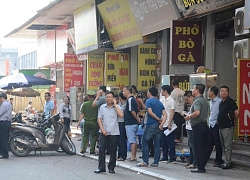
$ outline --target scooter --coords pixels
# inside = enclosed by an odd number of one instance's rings
[[[20,123],[11,123],[11,132],[9,142],[9,147],[11,152],[15,155],[19,157],[23,157],[28,155],[32,151],[41,151],[56,151],[60,148],[66,153],[72,155],[76,155],[76,149],[74,144],[68,135],[66,129],[65,125],[58,120],[60,119],[59,114],[57,114],[42,122],[41,123],[40,127],[36,126],[31,126],[26,124]]]

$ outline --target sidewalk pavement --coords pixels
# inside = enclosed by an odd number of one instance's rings
[[[250,175],[250,171],[246,171],[233,168],[229,170],[223,170],[219,168],[212,167],[212,163],[208,163],[206,167],[207,173],[203,174],[191,173],[190,170],[184,167],[185,163],[182,163],[178,156],[177,162],[174,164],[171,163],[167,164],[163,163],[159,163],[159,167],[136,167],[136,164],[143,161],[138,157],[142,155],[141,150],[137,150],[137,161],[132,162],[128,160],[124,161],[117,161],[117,167],[124,168],[133,171],[137,174],[142,174],[147,175],[153,177],[157,179],[172,180],[178,180],[182,179],[193,180],[197,179],[198,180],[202,179],[203,180],[212,180],[210,179],[217,180],[236,180],[234,179],[247,180]],[[73,125],[71,126],[72,134],[72,139],[76,147],[77,151],[77,155],[84,157],[93,159],[98,161],[98,156],[92,155],[89,154],[89,149],[87,149],[87,153],[83,155],[79,153],[80,149],[80,141],[76,141],[81,137],[81,131]],[[127,158],[131,157],[131,152],[127,152]],[[153,158],[149,158],[149,164],[153,162]],[[108,163],[109,157],[107,154],[106,158],[106,162]],[[96,163],[96,169],[93,169],[93,171],[97,169],[99,163]]]

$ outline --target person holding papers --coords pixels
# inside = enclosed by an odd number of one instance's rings
[[[186,123],[186,127],[188,139],[188,144],[190,148],[190,156],[188,164],[187,164],[184,166],[188,169],[196,169],[197,167],[197,160],[194,148],[194,142],[192,128],[190,122],[191,121],[187,121]],[[182,112],[183,116],[187,116],[191,114],[190,112],[189,112],[194,100],[194,98],[192,94],[192,91],[186,91],[184,95],[185,103],[186,104],[185,109],[185,110],[187,110]]]
[[[163,130],[161,138],[161,142],[163,154],[163,156],[160,160],[160,162],[165,163],[174,163],[176,162],[175,151],[174,132],[174,129],[172,129],[173,122],[173,118],[175,113],[175,102],[173,98],[170,95],[172,91],[172,87],[169,86],[169,85],[165,85],[161,87],[161,92],[162,96],[161,100],[160,100],[164,107],[166,111],[167,115],[167,119],[165,122],[163,126]],[[167,135],[164,134],[164,131],[168,131]],[[169,155],[169,159],[168,157]]]

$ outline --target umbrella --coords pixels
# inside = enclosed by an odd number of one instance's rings
[[[46,79],[33,76],[22,74],[24,73],[19,73],[8,76],[4,77],[5,78],[0,79],[0,88],[5,89],[9,89],[25,87],[29,87],[37,85],[51,85],[55,84],[55,81],[48,80]]]
[[[40,93],[31,88],[27,87],[24,88],[10,89],[5,92],[6,94],[10,94],[15,96],[28,97],[33,97],[40,96]]]

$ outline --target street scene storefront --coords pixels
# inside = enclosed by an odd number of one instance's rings
[[[7,37],[15,37],[20,38],[24,31],[29,38],[37,39],[37,50],[38,68],[49,68],[50,76],[56,81],[56,85],[49,88],[57,107],[58,112],[64,96],[69,95],[72,106],[73,120],[79,120],[79,109],[88,90],[98,91],[99,86],[105,85],[109,91],[113,91],[117,95],[126,86],[135,85],[140,94],[146,97],[148,89],[153,86],[157,87],[159,91],[163,85],[170,85],[175,78],[179,79],[179,88],[185,91],[191,91],[196,83],[206,84],[204,96],[210,102],[207,92],[210,87],[215,86],[219,88],[224,85],[228,86],[230,90],[230,97],[237,102],[240,112],[240,116],[234,136],[234,146],[247,146],[242,141],[250,136],[250,114],[248,110],[250,82],[247,72],[249,63],[250,53],[249,26],[248,21],[244,22],[244,17],[238,17],[237,13],[244,10],[246,17],[250,10],[248,1],[241,0],[219,1],[214,0],[208,1],[163,0],[157,1],[135,0],[86,0],[82,1],[72,0],[55,1],[43,9],[38,15],[7,35]],[[241,152],[235,150],[235,158],[239,153],[247,154],[245,150]],[[240,160],[246,162],[249,156]],[[33,28],[39,25],[39,29]]]

